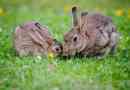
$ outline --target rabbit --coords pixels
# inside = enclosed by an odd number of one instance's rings
[[[63,56],[73,56],[77,54],[75,53],[78,53],[85,56],[103,56],[114,52],[118,42],[119,34],[116,30],[116,26],[113,23],[112,19],[110,17],[106,16],[103,15],[99,13],[95,13],[81,12],[81,15],[79,16],[77,16],[77,7],[75,6],[73,7],[72,7],[73,25],[70,31],[66,33],[65,33],[64,37],[63,50]]]
[[[29,21],[31,22],[27,22],[22,25],[17,26],[15,31],[14,34],[14,46],[18,55],[21,56],[26,56],[31,55],[35,56],[40,55],[47,56],[49,52],[50,52],[57,56],[58,54],[59,56],[62,51],[62,47],[61,45],[57,40],[53,38],[49,32],[48,28],[35,21]]]

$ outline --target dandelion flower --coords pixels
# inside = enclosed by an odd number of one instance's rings
[[[124,11],[121,9],[119,9],[115,11],[115,15],[118,16],[123,16],[124,15]]]
[[[48,59],[53,59],[55,57],[53,53],[51,52],[49,52],[48,55]]]

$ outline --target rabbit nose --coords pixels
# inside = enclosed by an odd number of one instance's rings
[[[57,53],[61,53],[62,51],[62,46],[58,46],[54,48],[54,51]]]
[[[56,51],[59,51],[59,48],[56,48]]]
[[[58,47],[56,47],[55,50],[56,52],[60,52],[62,50]]]

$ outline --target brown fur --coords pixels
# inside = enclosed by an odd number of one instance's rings
[[[110,52],[116,47],[119,35],[116,31],[115,25],[113,23],[110,17],[102,15],[103,14],[98,13],[94,13],[82,12],[80,17],[77,16],[77,8],[75,7],[72,8],[73,21],[73,25],[72,30],[65,34],[64,38],[65,40],[63,46],[63,55],[66,56],[71,55],[75,55],[77,53],[81,53],[81,54],[89,56],[94,55],[94,56],[101,53],[102,54],[108,53]],[[75,35],[77,39],[75,41]]]
[[[32,22],[28,22],[23,25],[17,27],[14,34],[15,38],[14,36],[14,46],[18,54],[21,56],[34,55],[34,56],[37,55],[46,55],[49,53],[47,52],[52,52],[56,54],[57,55],[59,55],[61,52],[61,45],[55,40],[53,38],[46,27],[45,26],[41,26],[38,22],[34,22],[34,21]],[[58,51],[56,51],[56,48],[58,48]]]

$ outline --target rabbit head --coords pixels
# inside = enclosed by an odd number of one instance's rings
[[[48,49],[48,53],[50,53],[50,52],[54,54],[56,56],[61,55],[62,51],[62,46],[60,42],[55,39],[51,39],[53,40],[50,42],[48,42],[49,46]]]
[[[73,23],[72,29],[64,35],[63,51],[63,55],[66,56],[71,55],[75,55],[76,53],[81,51],[86,47],[87,43],[87,38],[83,33],[81,30],[82,26],[81,28],[79,17],[78,19],[77,12],[77,7],[73,7],[72,9]]]

